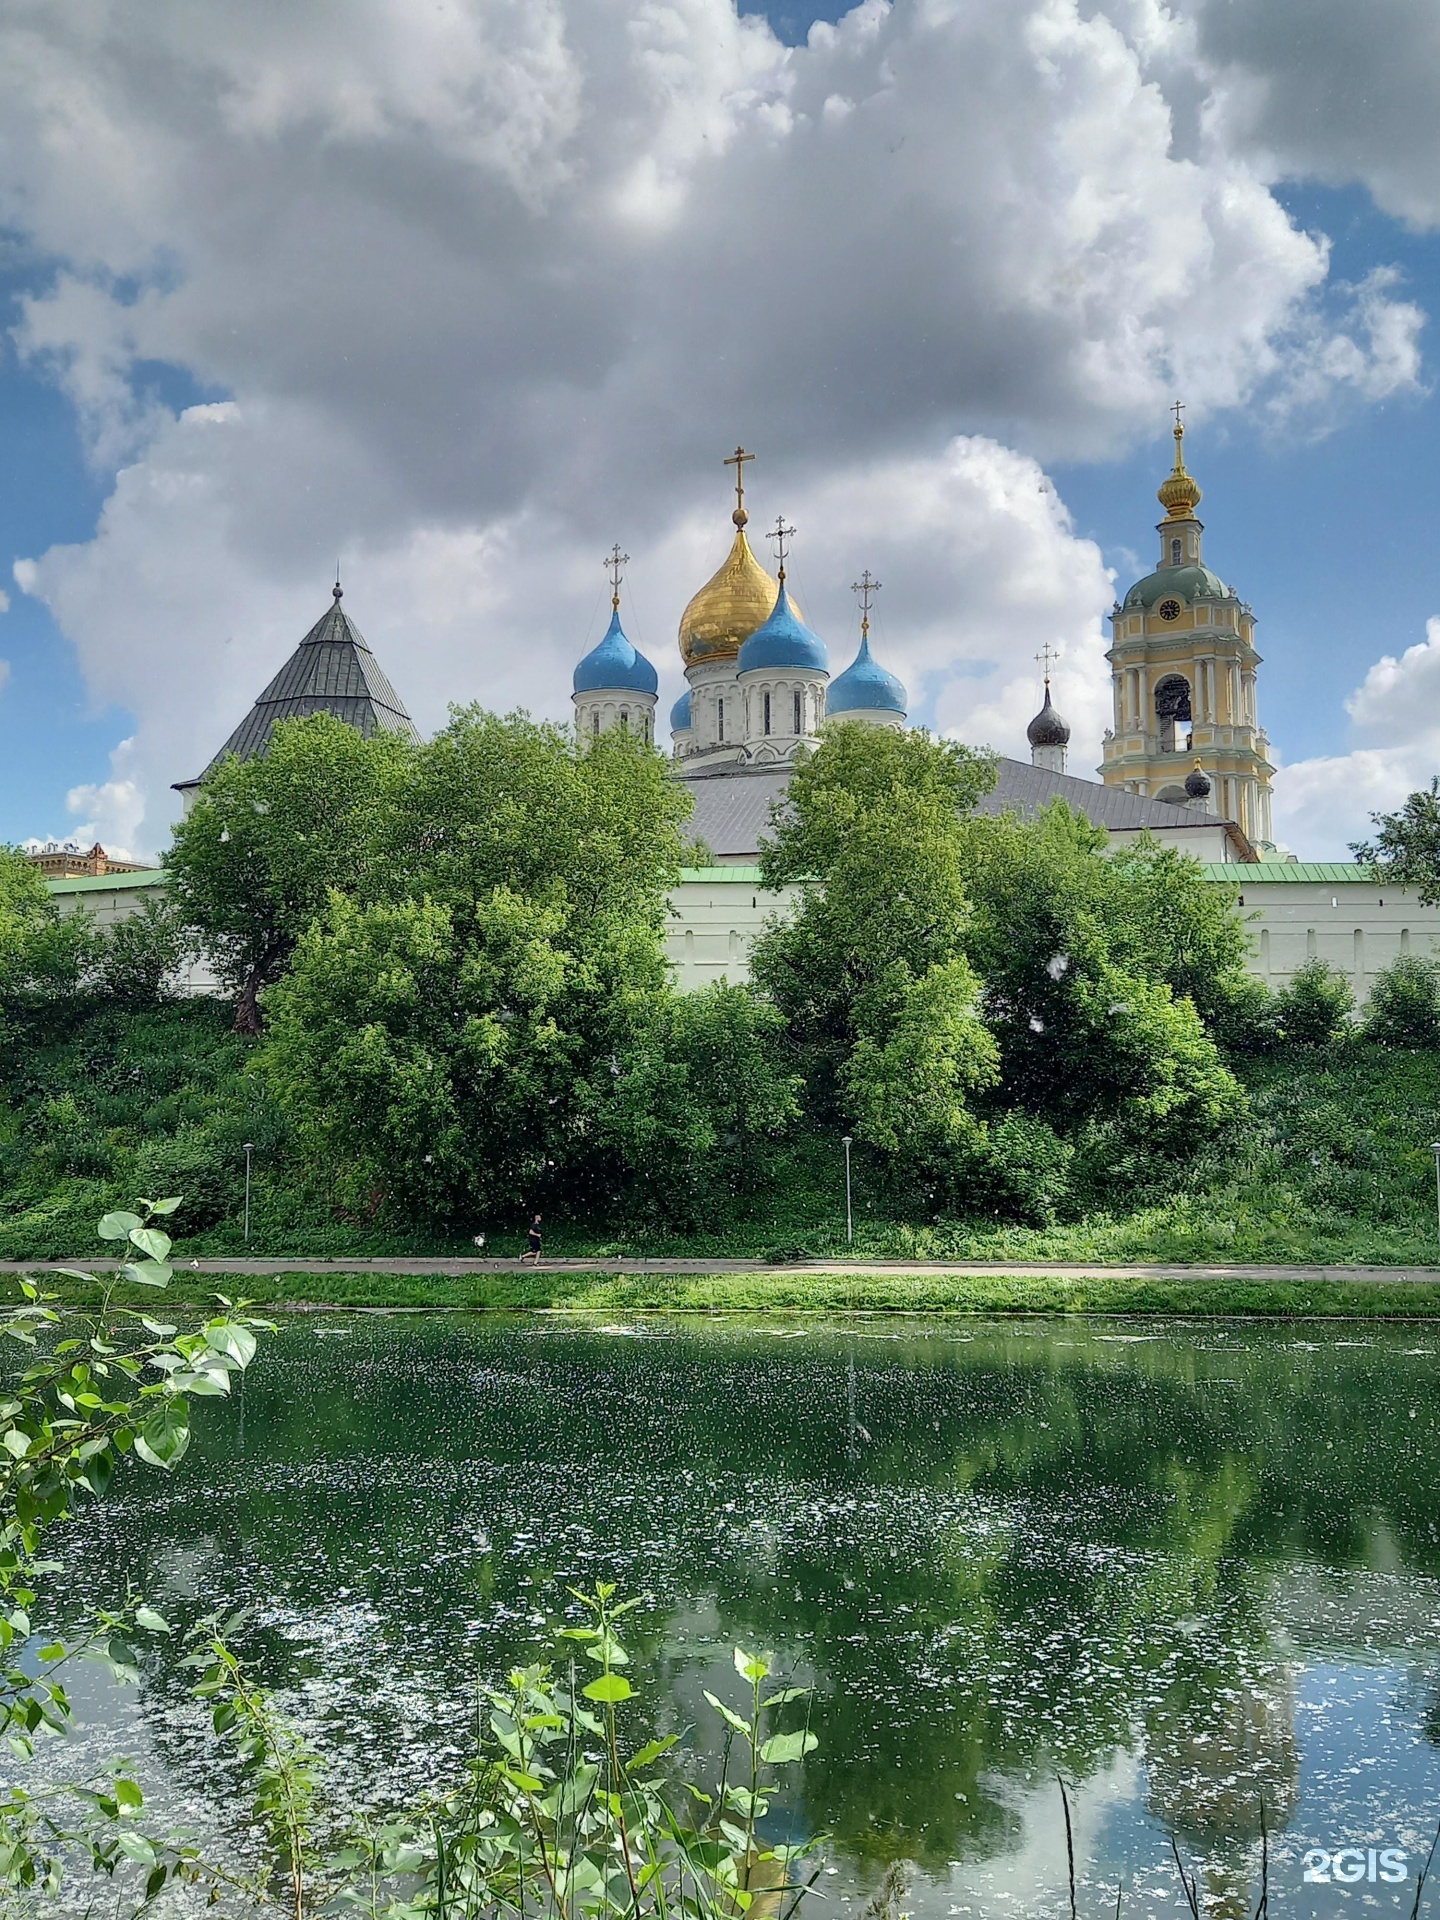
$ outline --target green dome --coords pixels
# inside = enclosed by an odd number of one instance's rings
[[[1187,601],[1203,598],[1225,599],[1233,597],[1232,591],[1207,567],[1196,565],[1162,568],[1134,584],[1125,597],[1122,607],[1127,610],[1137,608],[1150,609],[1163,599],[1172,595]]]

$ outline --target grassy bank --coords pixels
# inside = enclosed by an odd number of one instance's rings
[[[546,1252],[562,1257],[728,1258],[797,1255],[1005,1262],[1420,1265],[1439,1260],[1431,1141],[1440,1135],[1440,1052],[1397,1052],[1350,1040],[1325,1049],[1292,1049],[1240,1065],[1251,1096],[1246,1120],[1186,1166],[1141,1162],[1110,1195],[1093,1195],[1082,1216],[1034,1227],[981,1218],[897,1218],[872,1163],[856,1149],[854,1249],[844,1245],[843,1157],[837,1140],[803,1136],[777,1149],[766,1189],[707,1197],[704,1225],[684,1232],[633,1219],[547,1217]],[[485,1232],[488,1253],[519,1253],[525,1214],[448,1225],[342,1213],[324,1181],[300,1163],[261,1081],[249,1070],[250,1044],[230,1031],[226,1008],[200,1000],[139,1013],[93,1012],[8,1049],[0,1082],[0,1259],[85,1259],[99,1215],[144,1193],[186,1196],[176,1227],[189,1255],[241,1253],[245,1141],[255,1144],[251,1252],[280,1258],[472,1254],[474,1233]]]
[[[460,1276],[425,1275],[287,1274],[239,1277],[188,1274],[181,1270],[165,1297],[167,1305],[206,1305],[220,1291],[276,1307],[445,1309],[496,1312],[836,1314],[856,1312],[970,1316],[1063,1314],[1440,1319],[1440,1284],[1398,1282],[1278,1282],[1237,1279],[1155,1280],[1099,1275],[1075,1279],[1054,1276],[860,1275],[790,1272],[713,1275],[480,1274]],[[154,1311],[157,1297],[152,1289],[120,1288],[115,1299]],[[59,1280],[54,1289],[77,1303],[96,1299],[99,1289]]]

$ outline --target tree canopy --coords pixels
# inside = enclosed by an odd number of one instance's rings
[[[1396,812],[1377,812],[1370,816],[1376,831],[1374,839],[1350,844],[1357,863],[1374,867],[1378,878],[1397,886],[1414,887],[1422,905],[1440,904],[1440,776],[1433,776],[1429,788],[1412,792]]]

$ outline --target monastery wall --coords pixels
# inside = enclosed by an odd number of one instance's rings
[[[1354,865],[1297,863],[1211,864],[1202,869],[1213,882],[1238,886],[1251,937],[1251,970],[1274,989],[1284,985],[1308,958],[1317,957],[1350,978],[1359,1002],[1367,1000],[1375,976],[1403,953],[1440,958],[1440,907],[1422,907],[1411,891],[1377,884],[1366,869]],[[748,978],[750,949],[770,916],[794,900],[793,888],[776,895],[762,888],[759,868],[750,864],[687,870],[671,896],[666,948],[680,984],[688,992],[725,977],[733,983]],[[139,911],[152,890],[167,883],[162,872],[51,881],[48,885],[62,911],[86,911],[104,926]],[[209,967],[196,962],[177,983],[185,992],[214,992],[217,984]]]

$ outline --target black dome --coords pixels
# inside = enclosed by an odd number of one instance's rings
[[[1197,763],[1186,778],[1183,786],[1191,799],[1205,799],[1211,792],[1211,782]]]
[[[1027,737],[1031,747],[1068,745],[1071,736],[1069,726],[1052,704],[1047,683],[1044,704],[1040,712],[1032,719],[1027,729]]]

